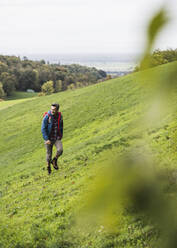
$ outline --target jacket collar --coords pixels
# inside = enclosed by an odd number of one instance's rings
[[[49,110],[48,113],[51,117],[55,117],[51,114],[51,110]],[[58,113],[57,111],[57,115],[58,117]]]

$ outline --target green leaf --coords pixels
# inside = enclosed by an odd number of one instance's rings
[[[167,13],[165,9],[166,8],[163,8],[155,14],[155,15],[150,22],[147,31],[147,43],[144,55],[142,60],[140,64],[140,70],[143,70],[148,68],[149,66],[149,55],[151,51],[151,49],[157,36],[160,32],[161,30],[168,21]]]
[[[155,40],[155,39],[161,30],[168,21],[167,13],[165,9],[166,8],[163,8],[154,16],[149,24],[148,29],[148,47],[151,48]]]

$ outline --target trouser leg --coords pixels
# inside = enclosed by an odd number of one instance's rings
[[[56,150],[56,156],[55,156],[57,160],[58,158],[58,157],[62,155],[63,151],[63,146],[61,140],[56,140],[55,144],[57,152]]]
[[[53,144],[48,145],[50,144],[45,144],[46,148],[46,159],[47,163],[50,163],[52,159],[52,154]]]

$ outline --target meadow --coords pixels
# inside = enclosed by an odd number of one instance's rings
[[[177,132],[175,112],[170,112],[163,116],[158,126],[148,126],[145,120],[145,114],[151,106],[151,99],[153,94],[148,85],[152,85],[153,77],[146,77],[146,70],[76,90],[71,90],[46,96],[11,100],[0,103],[0,128],[1,132],[0,145],[0,241],[0,247],[48,247],[52,248],[79,247],[107,248],[112,247],[153,247],[158,235],[157,230],[140,216],[128,214],[121,216],[121,224],[117,228],[117,232],[106,231],[103,226],[97,226],[94,231],[78,229],[75,226],[75,213],[80,211],[84,204],[82,196],[87,191],[104,164],[109,162],[112,157],[122,154],[141,142],[142,137],[139,133],[139,129],[143,129],[143,135],[147,140],[149,149],[159,167],[163,169],[175,172],[177,167],[176,153],[177,145],[176,136]],[[41,125],[43,113],[48,110],[52,102],[58,102],[64,119],[64,135],[63,140],[64,152],[59,161],[59,171],[53,171],[49,177],[46,170],[44,142],[41,135]],[[148,71],[154,72],[161,77],[165,77],[167,71],[177,62],[157,67]],[[169,107],[176,107],[176,92],[169,102]],[[172,196],[176,191],[176,184],[173,183]],[[142,151],[146,145],[142,144]]]

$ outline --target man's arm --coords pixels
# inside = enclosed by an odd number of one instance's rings
[[[44,140],[47,141],[49,140],[48,133],[48,116],[47,115],[43,118],[41,130],[43,137]]]

